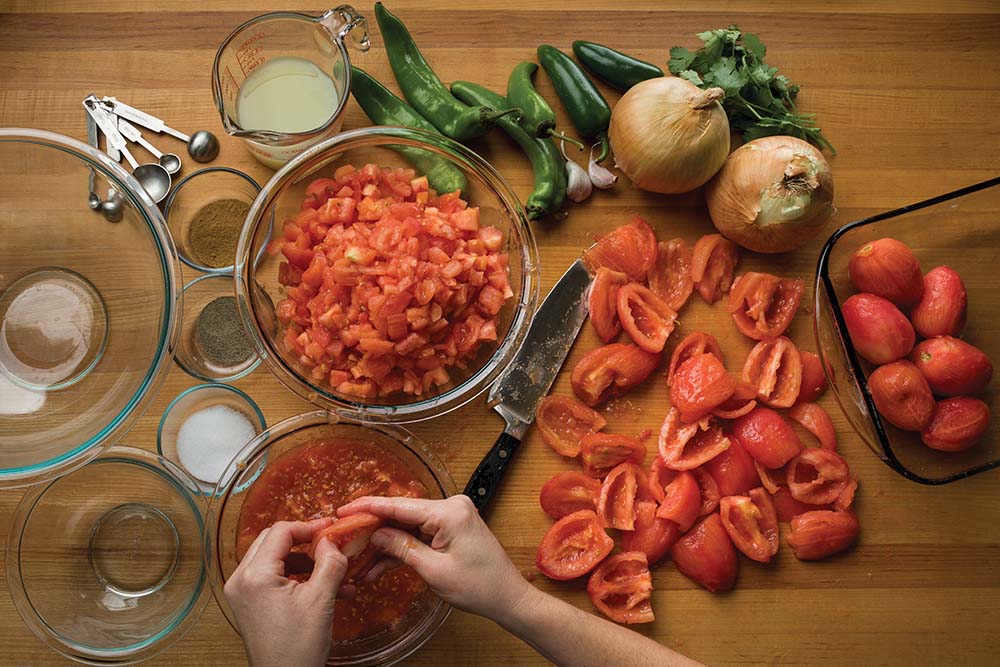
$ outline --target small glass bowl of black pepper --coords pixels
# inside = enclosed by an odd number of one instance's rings
[[[183,294],[184,313],[181,336],[175,356],[176,363],[188,374],[203,381],[216,382],[231,382],[248,375],[259,365],[260,359],[246,334],[240,319],[231,276],[223,274],[202,275],[186,284]]]
[[[176,185],[164,205],[164,214],[181,260],[188,266],[202,272],[212,274],[232,274],[237,243],[246,216],[261,187],[252,177],[238,170],[227,167],[209,167],[190,174]]]

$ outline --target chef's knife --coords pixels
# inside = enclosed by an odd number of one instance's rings
[[[496,382],[489,393],[488,402],[505,420],[506,428],[473,473],[464,491],[471,498],[480,513],[488,507],[528,427],[534,420],[537,404],[547,393],[566,358],[588,313],[586,294],[591,282],[591,277],[581,259],[577,259],[557,282],[536,312],[521,347],[506,370]]]

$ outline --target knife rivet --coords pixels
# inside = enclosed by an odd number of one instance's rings
[[[501,449],[498,454],[500,458],[504,459],[508,457],[508,452],[505,450]]]
[[[480,487],[477,491],[478,495],[483,496],[486,494],[486,490],[484,487]]]

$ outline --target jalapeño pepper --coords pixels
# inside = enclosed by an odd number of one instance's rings
[[[607,157],[609,150],[607,133],[611,116],[611,110],[606,100],[583,69],[563,52],[549,45],[542,44],[537,50],[539,61],[549,76],[574,126],[581,135],[594,139],[600,143],[600,150],[596,161],[601,161]]]
[[[573,52],[582,64],[601,79],[619,91],[624,92],[639,82],[649,79],[663,77],[664,73],[659,67],[602,45],[587,41],[577,40],[572,43]]]

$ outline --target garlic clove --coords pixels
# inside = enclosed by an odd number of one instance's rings
[[[594,158],[594,149],[592,146],[588,166],[588,177],[593,186],[599,189],[608,189],[614,186],[618,178],[614,173],[597,163]]]
[[[566,161],[567,183],[566,196],[573,201],[578,203],[587,199],[592,194],[592,184],[591,179],[581,166],[574,161],[567,159]]]

